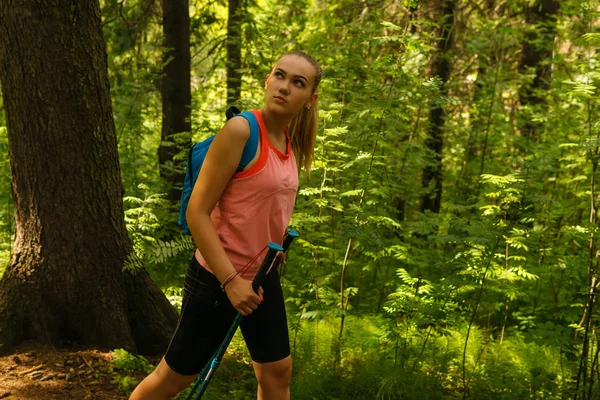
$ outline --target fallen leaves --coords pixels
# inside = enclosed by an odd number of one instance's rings
[[[51,346],[32,343],[28,345],[24,345],[25,349],[0,358],[0,400],[17,400],[85,399],[112,400],[125,398],[111,381],[111,358],[110,353],[104,353],[97,350],[83,350],[69,351],[65,349],[57,349]]]

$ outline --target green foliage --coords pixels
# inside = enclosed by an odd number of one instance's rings
[[[384,319],[362,317],[347,319],[348,327],[340,368],[332,368],[332,343],[336,338],[338,328],[334,318],[307,321],[302,324],[302,333],[296,344],[294,356],[296,372],[292,381],[292,396],[299,399],[440,399],[461,398],[460,385],[461,377],[460,356],[464,339],[464,325],[430,337],[423,357],[418,356],[426,337],[424,329],[415,325],[402,327],[402,340],[398,341],[388,333]],[[474,383],[469,398],[480,399],[519,399],[532,398],[555,399],[563,398],[567,383],[563,371],[573,366],[556,347],[527,341],[518,333],[500,344],[480,329],[475,329],[468,347],[467,362],[474,369],[468,380]],[[394,357],[395,347],[399,347],[398,356]]]
[[[133,389],[139,383],[139,379],[131,375],[138,373],[149,374],[155,369],[144,357],[132,355],[124,349],[116,349],[111,352],[112,356],[111,364],[109,368],[109,371],[112,377],[111,382],[117,386],[119,391],[123,394],[130,394]]]
[[[123,349],[117,349],[111,352],[113,357],[112,362],[115,370],[125,373],[144,372],[148,374],[152,372],[154,368],[144,357],[140,356],[136,356],[131,354]]]
[[[176,309],[179,313],[181,311],[183,296],[183,287],[179,286],[175,287],[171,286],[163,289],[165,295],[169,301]]]
[[[181,233],[177,238],[170,240],[163,240],[159,237],[165,234],[162,228],[168,218],[174,218],[174,213],[164,212],[171,207],[170,202],[164,199],[162,194],[151,194],[148,187],[140,184],[138,188],[144,191],[144,198],[139,198],[127,195],[124,199],[125,205],[131,207],[125,209],[125,222],[133,244],[133,250],[130,254],[124,266],[124,270],[128,270],[134,273],[139,269],[147,267],[156,281],[166,284],[178,279],[184,268],[177,268],[173,270],[164,270],[161,266],[174,264],[183,265],[195,248],[192,238]],[[162,225],[159,215],[163,217]],[[172,300],[177,303],[176,296]]]

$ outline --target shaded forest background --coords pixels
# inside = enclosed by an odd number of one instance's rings
[[[262,81],[280,53],[299,48],[314,56],[325,70],[319,97],[321,121],[313,171],[303,177],[291,226],[301,232],[283,272],[294,361],[293,398],[302,399],[527,399],[598,399],[600,341],[596,292],[600,276],[597,208],[600,200],[596,180],[600,158],[599,85],[600,5],[595,1],[558,0],[410,1],[331,0],[327,2],[270,0],[189,3],[189,37],[182,33],[165,49],[166,8],[158,1],[104,1],[100,2],[124,194],[125,220],[134,248],[123,268],[132,272],[144,267],[176,308],[181,302],[182,278],[193,248],[190,238],[182,236],[177,226],[177,188],[189,144],[215,133],[224,122],[227,105],[235,103],[241,110],[261,107]],[[14,211],[4,105],[0,111],[0,274],[11,259],[14,239]],[[189,48],[189,75],[170,81],[169,67],[186,70],[184,48]],[[168,89],[189,82],[189,101],[184,87],[170,94]],[[172,111],[165,104],[181,106]]]

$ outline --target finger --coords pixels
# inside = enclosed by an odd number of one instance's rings
[[[285,253],[280,251],[279,253],[278,251],[278,255],[279,263],[281,264],[285,263],[286,257]]]
[[[259,287],[258,291],[257,293],[259,297],[261,300],[261,302],[264,301],[264,289],[263,291],[262,287]]]
[[[250,301],[258,306],[262,301],[262,296],[258,293],[254,293],[254,294],[250,300]]]

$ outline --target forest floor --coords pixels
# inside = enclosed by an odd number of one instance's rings
[[[113,357],[112,352],[101,352],[97,350],[67,349],[57,349],[48,345],[30,342],[21,344],[8,354],[0,357],[0,400],[44,400],[48,399],[75,400],[115,400],[128,399],[120,390],[117,383],[113,383],[114,379],[113,367],[111,361]],[[154,365],[158,360],[149,359]],[[143,378],[144,373],[140,373],[138,378]]]

